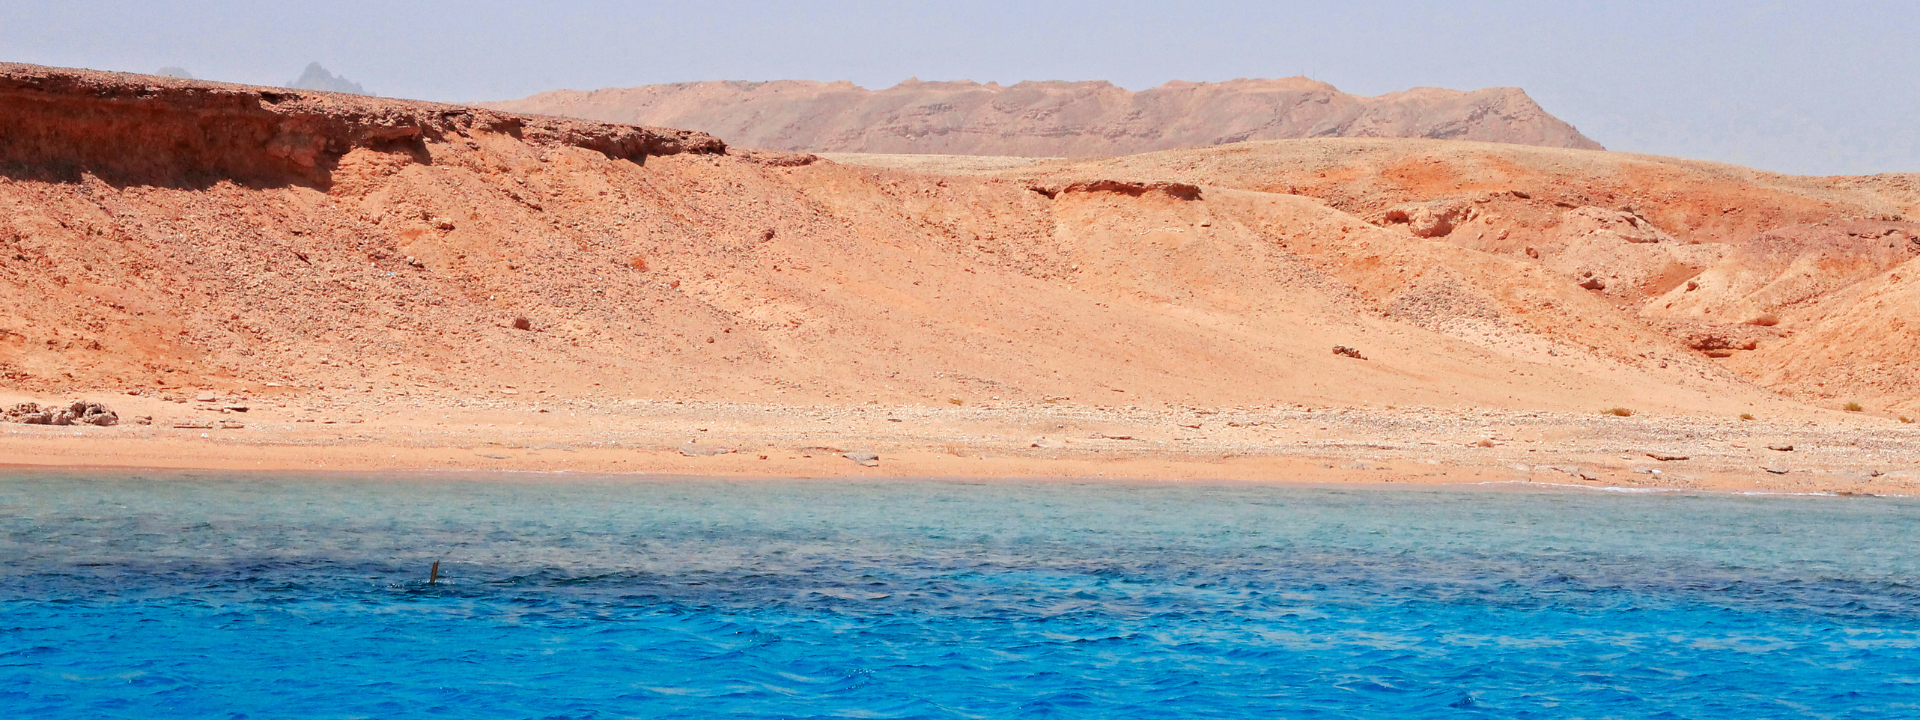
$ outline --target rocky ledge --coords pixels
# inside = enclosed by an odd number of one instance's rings
[[[356,148],[367,147],[428,157],[423,143],[458,141],[477,133],[504,133],[537,145],[582,147],[619,159],[644,162],[645,157],[683,153],[725,153],[726,145],[716,137],[696,132],[522,115],[469,107],[331,93],[217,83],[153,76],[0,63],[0,171],[64,180],[88,173],[112,182],[165,185],[203,185],[222,180],[258,184],[295,184],[328,187],[337,160]]]

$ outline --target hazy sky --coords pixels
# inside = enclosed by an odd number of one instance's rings
[[[284,84],[312,60],[383,95],[446,101],[506,99],[558,88],[584,89],[694,80],[845,79],[879,89],[909,77],[992,81],[1105,79],[1134,90],[1176,79],[1201,81],[1306,75],[1367,96],[1413,87],[1522,86],[1547,109],[1611,149],[1725,161],[1778,171],[1814,174],[1920,171],[1920,2],[1553,2],[1321,0],[1317,2],[1013,1],[772,2],[756,0],[632,2],[424,2],[412,0],[301,2],[60,0],[0,3],[0,60],[139,72],[180,65],[202,78],[261,84]]]

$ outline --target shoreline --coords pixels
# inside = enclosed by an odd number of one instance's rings
[[[856,474],[789,476],[773,474],[714,475],[685,472],[496,469],[394,468],[366,469],[247,468],[64,464],[0,463],[0,476],[95,471],[133,475],[160,474],[172,479],[216,474],[216,479],[239,479],[227,476],[248,472],[247,480],[290,477],[326,481],[455,483],[542,482],[557,484],[699,483],[831,483],[856,482],[906,484],[1017,484],[1235,486],[1309,487],[1377,490],[1449,490],[1489,492],[1580,493],[1775,498],[1896,499],[1920,498],[1920,492],[1892,493],[1798,491],[1725,487],[1638,486],[1564,483],[1527,480],[1469,480],[1396,481],[1354,474],[1331,478],[1166,477],[1027,475],[954,475]]]
[[[1706,417],[1612,417],[1586,414],[1433,408],[1110,408],[1079,406],[928,407],[924,406],[805,406],[683,401],[571,406],[564,401],[471,408],[452,403],[399,416],[368,406],[335,406],[321,419],[298,402],[252,401],[248,413],[218,412],[236,399],[193,405],[124,396],[122,418],[152,416],[154,424],[87,427],[0,425],[0,467],[281,472],[574,473],[621,478],[681,476],[720,479],[777,478],[1145,481],[1459,485],[1502,483],[1621,492],[1694,491],[1783,495],[1920,496],[1920,433],[1867,418],[1785,418],[1772,422],[1745,422]]]

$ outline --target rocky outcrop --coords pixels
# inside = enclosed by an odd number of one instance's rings
[[[1673,236],[1661,230],[1636,212],[1628,209],[1610,209],[1595,207],[1579,207],[1567,211],[1561,218],[1561,235],[1569,237],[1598,238],[1610,242],[1632,244],[1648,244],[1677,241]]]
[[[110,426],[118,424],[119,418],[112,410],[99,403],[77,401],[63,408],[50,406],[44,408],[34,403],[20,403],[0,411],[0,420],[16,423],[40,425],[67,426],[77,425]]]
[[[1866,219],[1846,219],[1776,228],[1736,244],[1723,258],[1649,304],[1650,315],[1702,318],[1731,323],[1739,323],[1805,306],[1844,288],[1874,278],[1920,257],[1920,224]]]
[[[195,81],[162,77],[0,63],[0,170],[17,177],[68,181],[87,173],[115,183],[203,187],[224,179],[245,184],[328,186],[339,159],[356,148],[382,149],[426,160],[425,144],[464,140],[479,133],[503,133],[537,144],[589,148],[615,158],[639,161],[650,155],[725,152],[724,143],[701,133],[547,118],[528,118],[485,109]]]
[[[1182,200],[1199,200],[1203,191],[1197,186],[1184,183],[1157,181],[1148,182],[1112,180],[1093,180],[1069,183],[1062,186],[1044,185],[1032,185],[1030,189],[1049,198],[1056,198],[1063,194],[1088,193],[1114,193],[1135,197],[1156,193]]]
[[[516,100],[482,104],[499,110],[698,129],[744,146],[813,152],[918,153],[1052,157],[1096,157],[1261,140],[1334,137],[1409,137],[1466,140],[1602,150],[1570,125],[1548,114],[1519,88],[1495,88],[1466,92],[1424,87],[1375,97],[1354,96],[1305,78],[1208,83],[1176,82],[1134,93],[1105,82],[1025,82],[1014,85],[909,81],[885,90],[870,91],[846,82],[701,82],[590,91],[560,90]]]
[[[1447,199],[1430,202],[1405,203],[1386,210],[1369,219],[1373,224],[1385,227],[1402,225],[1415,236],[1427,238],[1443,237],[1451,233],[1455,226],[1471,216],[1472,204],[1464,199]]]

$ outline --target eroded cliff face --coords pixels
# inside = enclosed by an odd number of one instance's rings
[[[342,157],[359,148],[420,156],[427,142],[446,142],[476,133],[505,133],[538,144],[584,147],[626,160],[683,152],[722,152],[725,146],[715,138],[696,133],[544,118],[533,119],[473,108],[155,77],[0,64],[0,163],[23,177],[73,181],[85,173],[111,182],[156,185],[205,185],[223,180],[261,185],[298,184],[327,187]]]
[[[1355,96],[1304,78],[1207,83],[1175,82],[1136,93],[1102,82],[1026,82],[1011,86],[965,82],[909,82],[874,92],[843,82],[701,82],[590,91],[554,91],[519,100],[482,104],[507,111],[700,129],[744,146],[807,152],[912,153],[1054,157],[1100,157],[1259,140],[1336,137],[1395,137],[1467,140],[1586,149],[1603,148],[1542,109],[1519,88],[1495,88],[1466,92],[1425,87],[1376,97]]]

